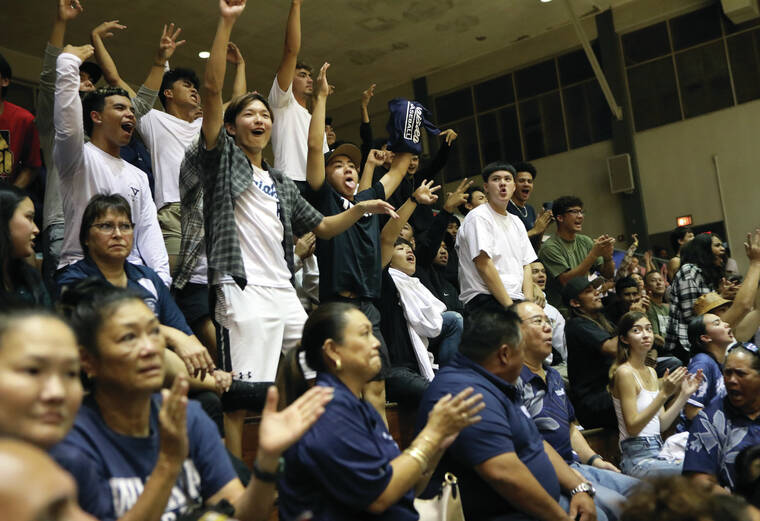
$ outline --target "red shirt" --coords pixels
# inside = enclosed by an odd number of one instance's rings
[[[5,101],[4,109],[0,117],[0,181],[12,182],[20,170],[24,168],[39,168],[41,164],[41,158],[39,136],[34,121],[34,116],[28,111],[16,105]]]

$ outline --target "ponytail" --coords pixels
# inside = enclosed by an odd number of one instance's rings
[[[300,396],[308,390],[308,385],[302,368],[300,362],[300,356],[303,351],[301,343],[287,351],[284,358],[280,364],[276,379],[276,384],[278,388],[280,399],[284,406],[293,403]]]

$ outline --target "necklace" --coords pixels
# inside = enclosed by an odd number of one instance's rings
[[[512,203],[518,210],[518,211],[523,218],[527,218],[528,214],[528,212],[527,208],[522,208],[512,201],[510,199],[510,203]]]

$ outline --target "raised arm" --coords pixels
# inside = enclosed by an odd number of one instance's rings
[[[375,200],[369,200],[360,202],[349,209],[341,213],[323,218],[317,227],[312,230],[317,237],[321,239],[329,239],[343,232],[356,222],[366,214],[385,214],[390,215],[392,219],[399,219],[392,205],[383,200],[377,199]]]
[[[232,93],[231,97],[234,98],[247,92],[247,83],[245,61],[238,47],[233,42],[229,42],[227,49],[227,62],[235,65],[235,73],[232,86]]]
[[[104,79],[111,86],[123,88],[128,93],[130,98],[135,98],[135,93],[129,85],[121,79],[115,63],[106,48],[103,40],[114,36],[116,30],[126,29],[125,25],[120,24],[118,20],[102,22],[91,31],[91,42],[94,48],[95,58],[102,70]]]
[[[279,86],[282,91],[287,91],[294,79],[297,60],[301,45],[301,0],[292,0],[287,22],[283,54],[277,72],[277,81]]]
[[[158,48],[152,62],[148,75],[142,85],[154,91],[159,91],[165,70],[165,64],[171,58],[178,47],[186,43],[186,40],[176,41],[182,30],[179,26],[175,29],[174,23],[170,23],[168,27],[164,24]]]
[[[406,174],[408,170],[412,154],[407,152],[402,153],[396,153],[390,169],[380,180],[384,187],[385,193],[385,198],[388,199],[395,191]]]
[[[209,59],[206,66],[202,88],[202,98],[204,102],[204,111],[202,127],[202,131],[207,150],[213,149],[222,129],[223,119],[223,110],[222,91],[226,66],[226,55],[232,29],[237,19],[242,13],[246,4],[246,0],[219,0],[220,17],[211,50]]]
[[[747,235],[747,240],[744,244],[745,250],[750,264],[744,280],[736,294],[732,304],[722,318],[731,325],[734,329],[752,309],[758,292],[758,284],[760,284],[760,229],[756,229],[754,233]]]
[[[82,105],[79,96],[79,67],[83,61],[92,56],[94,51],[92,45],[86,45],[78,47],[68,45],[58,57],[56,65],[56,75],[54,122],[55,134],[54,161],[58,168],[62,179],[76,172],[78,165],[82,160],[83,155],[84,135]]]
[[[361,152],[364,163],[357,190],[358,193],[369,188],[372,187],[375,168],[383,164],[384,164],[387,152],[380,150],[370,148],[368,153]]]
[[[360,125],[359,130],[361,141],[360,149],[362,154],[362,161],[365,162],[369,155],[373,145],[373,134],[368,109],[368,105],[372,97],[373,97],[376,84],[372,83],[369,88],[363,91],[360,103],[361,122]]]
[[[411,216],[418,204],[428,205],[433,204],[437,201],[438,197],[435,193],[442,187],[438,186],[432,187],[434,181],[430,180],[422,183],[402,206],[398,212],[399,219],[391,219],[386,223],[381,232],[381,266],[384,267],[389,264],[393,254],[394,248],[394,244],[403,226]]]
[[[326,74],[327,69],[331,66],[325,62],[321,67],[313,89],[312,113],[307,140],[307,168],[306,175],[307,181],[312,190],[319,191],[325,183],[325,169],[323,147],[325,131],[326,103],[330,90]]]
[[[84,10],[79,0],[57,0],[57,15],[48,41],[53,47],[62,48],[64,43],[64,38],[67,22],[77,17]]]

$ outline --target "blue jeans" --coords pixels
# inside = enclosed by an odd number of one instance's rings
[[[641,479],[677,475],[681,475],[683,462],[667,460],[658,456],[663,444],[662,438],[658,435],[650,437],[632,437],[621,442],[621,469],[624,473]]]
[[[446,311],[442,313],[443,319],[443,323],[440,335],[436,338],[440,339],[438,362],[441,367],[447,365],[454,356],[458,350],[463,330],[463,318],[458,312],[450,311]]]
[[[595,502],[600,509],[604,510],[609,520],[614,521],[619,518],[626,499],[640,483],[639,479],[624,474],[587,465],[576,462],[572,462],[569,466],[583,475],[595,487],[596,491]]]

